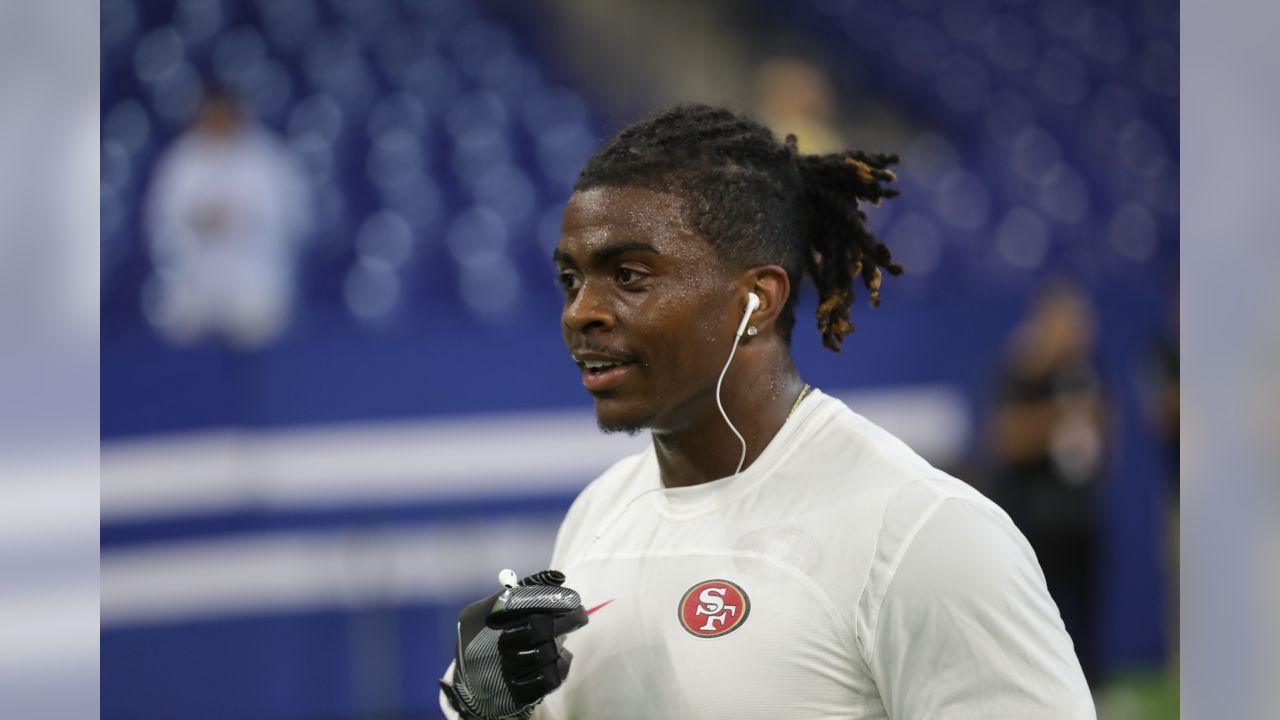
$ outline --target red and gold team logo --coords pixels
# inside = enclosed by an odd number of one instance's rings
[[[683,628],[697,637],[708,638],[720,637],[733,631],[743,624],[750,612],[750,601],[744,590],[736,584],[727,580],[717,579],[700,582],[685,592],[678,606],[679,619]]]

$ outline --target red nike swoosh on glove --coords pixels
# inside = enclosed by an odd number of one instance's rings
[[[613,598],[592,608],[586,610],[586,614],[589,615],[604,607],[613,602]]]

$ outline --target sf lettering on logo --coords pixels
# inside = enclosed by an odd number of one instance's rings
[[[680,622],[686,631],[697,637],[710,638],[722,636],[740,627],[747,618],[750,610],[750,601],[745,591],[735,583],[720,579],[699,582],[684,593],[678,608]]]
[[[699,629],[706,632],[714,632],[716,623],[724,624],[728,615],[737,615],[738,605],[727,605],[723,599],[728,590],[723,587],[710,587],[700,592],[698,600],[701,604],[695,609],[695,614],[707,616],[706,624]]]

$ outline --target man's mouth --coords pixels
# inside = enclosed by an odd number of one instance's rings
[[[625,364],[621,361],[612,361],[588,360],[580,363],[581,367],[592,374],[599,374],[611,368]]]
[[[583,386],[590,392],[601,392],[613,388],[625,378],[631,371],[633,363],[621,359],[597,357],[578,359],[577,363],[581,370]]]

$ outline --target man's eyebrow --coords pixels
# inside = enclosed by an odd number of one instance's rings
[[[603,264],[619,256],[634,253],[645,253],[657,255],[662,255],[652,244],[642,241],[631,241],[608,245],[597,249],[590,253],[589,262],[596,265]],[[552,260],[556,263],[577,267],[577,263],[571,256],[557,248],[553,253]]]
[[[661,255],[657,248],[648,242],[640,241],[632,241],[608,245],[592,251],[589,256],[589,263],[596,265],[603,264],[619,256],[634,253],[645,253],[657,255]],[[552,259],[554,263],[575,267],[579,266],[573,257],[557,248],[553,253]]]
[[[657,255],[662,255],[652,244],[642,241],[631,241],[606,246],[593,251],[590,256],[592,264],[602,264],[619,256],[634,253],[645,253]]]

